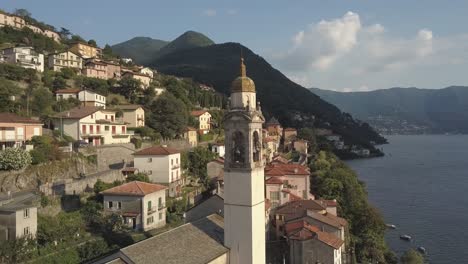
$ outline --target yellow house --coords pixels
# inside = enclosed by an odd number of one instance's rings
[[[198,141],[197,130],[196,128],[191,127],[187,127],[185,130],[183,137],[189,142],[190,146],[194,147],[197,146]]]
[[[204,110],[199,110],[197,111],[192,111],[191,114],[194,117],[198,120],[199,124],[198,131],[199,129],[200,134],[206,134],[210,131],[211,127],[211,115],[208,111]]]
[[[63,68],[72,68],[76,69],[81,70],[83,66],[83,62],[82,58],[78,55],[74,53],[69,51],[65,51],[65,52],[50,54],[48,60],[48,67],[54,71],[59,71]]]
[[[153,79],[149,76],[145,74],[137,72],[133,72],[127,71],[122,74],[123,78],[124,77],[132,78],[140,81],[141,83],[141,88],[145,89],[149,87],[152,80]]]
[[[85,59],[90,58],[100,57],[101,55],[102,50],[98,47],[94,47],[85,43],[80,42],[76,42],[70,46],[69,50],[74,53],[79,55]]]

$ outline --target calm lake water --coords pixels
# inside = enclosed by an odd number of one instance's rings
[[[428,263],[468,263],[468,136],[455,136],[432,135],[428,136],[388,136],[390,144],[382,146],[387,156],[380,158],[351,161],[347,162],[359,175],[360,179],[366,182],[370,202],[382,212],[386,222],[397,225],[397,230],[388,230],[386,237],[389,246],[399,254],[412,247],[416,248],[422,246],[426,248]],[[399,234],[408,234],[413,237],[413,242],[407,242],[399,239]]]

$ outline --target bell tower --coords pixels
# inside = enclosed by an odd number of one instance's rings
[[[266,260],[265,237],[264,171],[264,166],[262,158],[262,125],[265,120],[261,111],[260,104],[256,102],[255,84],[252,79],[247,77],[243,58],[241,58],[240,69],[240,76],[233,81],[231,87],[231,94],[230,107],[224,119],[226,152],[225,156],[224,179],[224,232],[225,246],[230,249],[229,264],[264,264]]]

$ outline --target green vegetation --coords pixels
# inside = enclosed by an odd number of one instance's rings
[[[150,111],[147,116],[147,121],[149,126],[153,128],[160,133],[163,138],[173,138],[177,135],[182,134],[187,126],[189,117],[187,108],[183,101],[177,98],[173,95],[169,93],[165,93],[159,97],[156,101],[154,101],[150,107]]]
[[[360,182],[356,174],[333,154],[328,152],[320,151],[315,159],[311,163],[311,170],[315,172],[311,178],[311,192],[323,199],[337,199],[339,206],[339,214],[347,220],[349,224],[349,230],[351,235],[350,244],[355,250],[355,256],[360,263],[393,263],[394,256],[387,247],[384,238],[384,233],[386,228],[382,217],[378,211],[368,203],[364,183]]]
[[[411,249],[407,251],[401,256],[400,260],[402,264],[423,264],[424,262],[424,257],[418,252],[412,249]]]
[[[26,167],[31,164],[32,160],[30,154],[26,151],[20,148],[7,148],[4,150],[0,151],[0,170],[18,170]]]
[[[138,173],[136,174],[132,174],[128,176],[127,175],[126,181],[128,182],[137,181],[146,182],[150,183],[150,180],[147,174],[142,173]]]
[[[32,164],[36,164],[43,163],[48,161],[59,160],[62,158],[62,154],[58,147],[58,143],[55,138],[49,136],[43,135],[45,136],[34,136],[30,142],[34,145],[34,149],[29,152],[32,158]]]
[[[0,27],[0,43],[8,43],[12,46],[15,44],[21,44],[31,46],[38,52],[47,52],[51,53],[57,51],[65,50],[65,46],[44,35],[38,33],[34,33],[31,29],[27,28],[26,27],[20,30],[7,26],[3,27]],[[3,45],[5,48],[5,44]]]
[[[199,181],[203,183],[207,188],[208,186],[207,163],[213,160],[217,155],[212,152],[204,147],[199,146],[194,148],[186,154],[186,156],[181,158],[182,160],[181,162],[184,169],[187,169],[190,175],[199,179]]]

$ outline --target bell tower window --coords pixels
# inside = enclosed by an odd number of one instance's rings
[[[232,148],[232,160],[234,164],[240,164],[238,165],[244,164],[245,160],[244,159],[244,152],[245,147],[244,138],[242,132],[238,131],[237,131],[233,133]]]
[[[260,161],[261,149],[261,145],[260,143],[258,131],[254,131],[253,134],[253,149],[252,147],[253,155],[253,161],[256,162]]]

